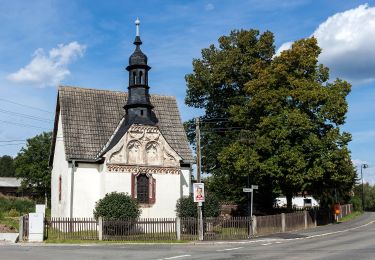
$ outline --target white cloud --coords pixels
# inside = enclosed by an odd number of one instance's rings
[[[76,42],[72,42],[66,45],[60,44],[55,48],[51,49],[47,56],[42,48],[36,50],[33,55],[33,58],[30,63],[16,72],[7,76],[7,79],[15,83],[35,85],[39,87],[56,86],[67,76],[71,74],[68,68],[68,64],[75,60],[78,57],[83,56],[86,47]]]
[[[353,165],[359,168],[360,168],[360,166],[364,164],[368,164],[368,162],[363,160],[357,159],[352,159],[352,161]]]
[[[370,7],[366,4],[344,12],[336,14],[330,17],[316,29],[313,35],[317,38],[319,45],[323,50],[320,59],[321,62],[331,68],[334,75],[359,83],[372,81],[375,80],[375,7]]]
[[[208,3],[205,7],[206,12],[207,11],[210,11],[214,9],[215,7],[212,3]]]
[[[330,68],[332,76],[346,79],[354,83],[363,83],[375,81],[375,7],[369,7],[367,3],[352,9],[334,15],[330,17],[324,22],[318,26],[311,36],[316,37],[319,45],[322,49],[319,61]],[[291,47],[290,43],[284,43],[277,51],[278,55],[283,50]]]
[[[286,42],[284,43],[280,46],[276,52],[275,56],[281,55],[280,54],[282,51],[290,49],[293,43],[294,42]]]

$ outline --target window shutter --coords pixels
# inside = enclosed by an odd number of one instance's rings
[[[156,201],[156,180],[151,176],[150,175],[149,182],[149,204],[154,204]]]

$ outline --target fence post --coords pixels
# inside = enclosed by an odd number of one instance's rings
[[[255,214],[252,218],[252,228],[251,226],[252,230],[252,236],[255,236],[257,233],[257,222]]]
[[[285,213],[281,213],[281,220],[282,232],[285,232],[286,228],[285,215]]]
[[[23,229],[24,225],[23,224],[23,220],[24,216],[21,216],[19,219],[19,241],[23,241],[23,235],[24,231]]]
[[[98,237],[100,241],[103,240],[103,218],[101,217],[99,217],[98,222]]]
[[[304,222],[305,226],[304,224],[306,230],[308,227],[308,217],[307,212],[308,211],[304,210]]]
[[[177,240],[181,240],[181,221],[180,217],[176,217],[176,234]]]
[[[317,221],[318,213],[317,215],[318,211],[316,208],[314,211],[314,226],[317,227]]]

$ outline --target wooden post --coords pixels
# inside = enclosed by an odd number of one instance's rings
[[[178,216],[176,219],[176,234],[177,240],[181,240],[181,220]]]
[[[282,232],[285,232],[286,230],[286,224],[285,217],[285,213],[281,213],[281,218]]]

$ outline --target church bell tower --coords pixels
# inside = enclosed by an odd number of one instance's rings
[[[148,71],[152,68],[147,65],[147,57],[141,50],[140,46],[142,43],[140,36],[139,29],[140,22],[138,18],[135,22],[136,28],[136,36],[133,44],[137,47],[129,58],[129,65],[125,68],[129,73],[128,99],[124,108],[126,111],[126,115],[128,122],[142,124],[151,125],[155,125],[155,120],[152,119],[152,112],[153,106],[150,101],[149,89],[148,82]]]

